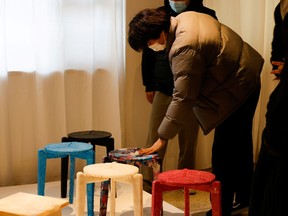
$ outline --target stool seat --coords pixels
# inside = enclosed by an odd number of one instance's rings
[[[89,131],[82,131],[70,133],[68,134],[68,138],[72,139],[77,140],[77,139],[82,142],[92,142],[101,139],[106,139],[111,137],[113,135],[109,132],[105,131],[99,131],[91,130]]]
[[[151,216],[160,216],[162,209],[163,195],[162,193],[166,191],[177,190],[183,188],[184,190],[185,208],[184,210],[185,216],[190,216],[190,212],[189,207],[190,207],[189,196],[189,189],[204,191],[210,193],[212,209],[212,216],[222,216],[221,205],[221,186],[219,181],[215,181],[215,175],[209,172],[197,170],[181,169],[183,170],[172,170],[164,172],[159,174],[157,179],[153,181],[152,186],[152,201]]]
[[[58,216],[62,215],[61,209],[69,204],[69,202],[65,200],[56,198],[49,197],[45,197],[32,194],[20,192],[11,195],[0,200],[0,215],[13,216],[32,216],[30,215],[37,216]]]
[[[85,166],[82,172],[77,173],[76,199],[76,207],[77,205],[76,215],[80,216],[84,215],[85,186],[85,184],[95,182],[101,182],[109,180],[111,183],[111,194],[110,199],[111,203],[110,208],[110,215],[113,216],[115,215],[115,195],[116,181],[121,182],[133,184],[134,216],[143,216],[143,185],[142,181],[143,179],[142,175],[138,173],[139,169],[136,167],[128,164],[124,164],[113,162],[111,163],[99,163]],[[89,198],[92,206],[94,202],[94,195],[93,191],[87,190],[87,197]],[[94,216],[94,210],[90,211],[88,208],[88,216]]]
[[[129,176],[137,174],[139,171],[139,169],[137,167],[133,166],[123,166],[123,164],[118,164],[114,162],[112,163],[102,163],[90,165],[85,166],[83,170],[84,173],[91,176],[96,176],[99,177],[100,175],[104,182],[104,180],[108,180],[111,178],[120,178]]]
[[[138,161],[138,162],[145,163],[145,162],[154,160],[159,161],[160,159],[161,158],[157,155],[159,154],[140,155],[137,154],[137,151],[141,149],[133,147],[131,148],[124,148],[113,150],[108,153],[108,156],[111,161],[125,162],[126,163]]]
[[[167,185],[183,187],[191,187],[197,185],[204,184],[208,184],[212,183],[215,179],[215,175],[211,173],[197,170],[182,169],[184,170],[172,170],[161,173],[158,175],[158,179],[161,183],[165,183]]]
[[[58,154],[60,157],[61,155],[65,156],[78,154],[82,152],[86,152],[87,151],[92,150],[93,146],[91,145],[87,145],[87,143],[75,142],[65,142],[63,143],[53,144],[49,144],[44,147],[44,148],[47,153],[51,153]]]

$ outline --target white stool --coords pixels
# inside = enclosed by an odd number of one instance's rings
[[[0,200],[0,216],[32,216],[30,215],[37,216],[62,216],[62,211],[61,209],[69,204],[68,200],[55,198],[45,196],[41,196],[33,194],[18,192],[18,193],[11,195]]]
[[[99,163],[91,165],[85,166],[82,172],[77,172],[76,197],[76,216],[83,216],[84,214],[85,197],[86,185],[88,183],[100,182],[109,180],[110,178],[111,183],[110,206],[110,215],[113,216],[115,215],[115,192],[116,182],[129,183],[133,185],[134,214],[134,216],[143,216],[143,178],[141,174],[139,174],[139,168],[132,165],[116,163],[115,161],[111,163]],[[94,194],[88,193],[86,195],[94,197]],[[94,211],[92,212],[88,212],[88,215],[94,215]],[[89,199],[94,202],[94,199]]]

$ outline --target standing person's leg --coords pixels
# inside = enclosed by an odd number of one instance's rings
[[[281,151],[277,153],[275,151],[271,151],[271,146],[269,147],[265,141],[265,129],[262,138],[262,144],[258,160],[255,168],[255,172],[253,180],[249,210],[249,216],[287,216],[287,204],[288,200],[287,195],[288,191],[287,184],[288,162],[287,153],[287,149],[281,149]]]
[[[241,106],[222,123],[215,129],[214,143],[212,149],[212,164],[213,172],[216,176],[217,179],[221,181],[222,191],[222,208],[223,216],[230,216],[232,208],[234,196],[234,192],[243,189],[241,197],[249,200],[251,185],[253,174],[253,154],[252,131],[253,118],[259,97],[260,87],[247,99],[245,103]]]
[[[187,168],[188,169],[195,169],[196,160],[196,150],[199,127],[199,124],[193,112],[191,110],[191,116],[189,117],[189,121],[187,121],[187,124],[179,131],[178,135],[179,147],[178,168],[179,169]]]
[[[265,128],[262,134],[262,142],[260,151],[257,163],[256,164],[252,185],[251,192],[251,196],[249,208],[249,216],[262,216],[263,209],[267,209],[264,205],[264,198],[269,184],[272,177],[273,169],[274,171],[276,166],[277,168],[277,161],[276,157],[272,155],[267,151],[267,146],[263,143],[265,143]]]
[[[253,119],[254,115],[258,101],[260,92],[260,89],[254,93],[248,100],[243,107],[241,111],[244,118],[242,124],[244,124],[240,128],[242,131],[240,135],[242,136],[241,143],[239,143],[238,152],[239,150],[236,170],[239,170],[234,174],[236,175],[235,182],[236,186],[235,193],[236,191],[235,197],[236,203],[240,203],[239,207],[248,207],[249,205],[254,170],[253,151],[253,136],[252,138]],[[241,115],[238,116],[241,118]]]
[[[172,97],[162,93],[158,91],[156,91],[154,97],[151,111],[147,138],[146,145],[145,147],[149,147],[155,143],[159,137],[158,132],[157,132],[160,125],[162,121],[166,114],[167,109],[171,102],[172,98]],[[149,169],[149,171],[144,168],[143,167],[141,171],[143,175],[143,179],[151,181],[153,180],[153,174],[152,170]],[[165,152],[166,152],[167,145],[161,149],[158,153],[162,160],[164,159]]]

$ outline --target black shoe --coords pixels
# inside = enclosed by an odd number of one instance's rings
[[[237,215],[243,212],[249,211],[248,210],[248,206],[249,208],[248,204],[236,203],[234,203],[233,206],[231,215]]]

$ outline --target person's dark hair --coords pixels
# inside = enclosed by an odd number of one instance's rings
[[[147,47],[147,44],[149,40],[159,38],[162,31],[168,32],[170,27],[170,15],[164,10],[159,8],[157,9],[145,9],[141,11],[133,18],[129,24],[128,41],[130,45],[134,50],[139,51],[140,51]]]

